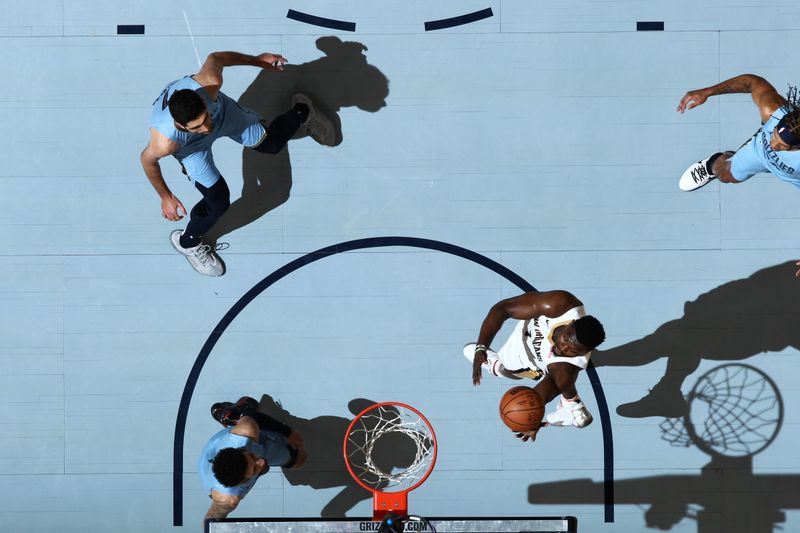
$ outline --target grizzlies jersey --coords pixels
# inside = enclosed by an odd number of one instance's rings
[[[210,461],[214,458],[219,451],[225,448],[245,448],[252,453],[266,461],[268,466],[281,466],[289,462],[291,458],[285,437],[276,432],[263,430],[259,432],[259,441],[255,442],[244,436],[232,433],[232,428],[225,428],[216,433],[208,442],[202,452],[198,464],[198,469],[204,488],[210,493],[212,489],[222,494],[233,495],[243,497],[250,491],[258,479],[264,472],[255,476],[235,487],[226,487],[219,482],[214,475]]]
[[[770,140],[777,124],[786,113],[786,109],[778,108],[747,143],[738,150],[731,160],[731,172],[737,180],[743,181],[760,172],[768,171],[784,181],[791,183],[796,186],[800,187],[800,151],[774,151],[770,145]]]
[[[181,146],[179,150],[174,153],[175,157],[181,160],[193,153],[209,149],[215,140],[221,137],[231,137],[240,142],[239,138],[249,125],[257,123],[261,120],[261,116],[252,110],[242,107],[235,101],[220,91],[217,98],[216,102],[211,99],[203,87],[189,75],[168,84],[154,102],[150,117],[149,126]],[[169,100],[174,92],[183,89],[189,89],[195,91],[202,99],[206,106],[211,118],[212,127],[210,133],[206,134],[187,132],[176,128],[168,107]]]

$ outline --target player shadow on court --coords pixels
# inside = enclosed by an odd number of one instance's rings
[[[239,103],[261,114],[268,123],[291,107],[293,94],[302,93],[310,97],[318,109],[333,122],[336,133],[336,146],[343,141],[341,122],[338,112],[344,107],[356,107],[364,111],[374,113],[385,107],[389,89],[389,81],[379,69],[367,62],[366,46],[358,42],[343,42],[337,37],[323,37],[316,40],[317,48],[326,55],[314,61],[297,65],[286,65],[281,73],[262,70],[240,98]],[[278,155],[264,154],[248,149],[243,149],[242,177],[243,181],[241,197],[233,201],[229,209],[203,238],[210,245],[215,245],[219,238],[251,223],[287,201],[292,187],[292,168],[290,154],[294,139]],[[306,129],[302,127],[295,139],[307,137]],[[336,148],[317,146],[318,150],[330,150]]]
[[[617,413],[621,416],[637,418],[650,416],[679,417],[685,415],[687,406],[682,389],[683,381],[697,369],[702,359],[728,361],[742,360],[760,353],[781,351],[789,346],[800,350],[800,328],[796,327],[800,320],[800,285],[794,275],[794,262],[787,262],[760,270],[748,277],[723,284],[684,304],[684,316],[662,325],[651,334],[638,340],[607,350],[597,350],[591,359],[596,366],[639,366],[648,364],[662,357],[667,357],[667,367],[661,380],[640,400],[618,406]]]
[[[306,485],[316,489],[323,489],[341,486],[342,490],[321,509],[320,514],[322,518],[345,517],[347,512],[360,502],[372,499],[372,493],[358,485],[346,468],[343,456],[343,438],[352,419],[327,415],[306,419],[294,416],[285,409],[269,395],[263,394],[258,410],[289,425],[303,436],[308,458],[306,463],[300,470],[284,469],[283,473],[290,485]],[[382,440],[383,444],[375,447],[372,457],[376,467],[385,472],[392,472],[395,467],[407,467],[413,462],[416,449],[409,447],[405,439],[397,440]],[[363,398],[355,398],[348,403],[348,409],[355,416],[365,409],[377,403]]]
[[[697,533],[746,533],[771,532],[786,520],[786,510],[800,510],[800,474],[762,474],[753,472],[753,456],[767,449],[777,436],[783,421],[783,402],[775,384],[765,373],[748,365],[728,364],[714,368],[698,380],[689,401],[701,404],[690,409],[696,419],[664,419],[661,424],[662,440],[669,442],[675,455],[683,453],[682,449],[694,446],[710,456],[710,460],[697,474],[663,475],[615,480],[613,490],[613,504],[644,506],[644,520],[647,528],[669,530],[686,518],[697,521]],[[528,499],[531,504],[603,504],[605,496],[603,483],[584,478],[529,485]]]

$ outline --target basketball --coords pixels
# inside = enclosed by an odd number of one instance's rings
[[[544,414],[544,405],[540,395],[533,390],[535,389],[525,386],[517,386],[507,391],[503,396],[499,406],[500,416],[505,425],[515,432],[524,432],[536,429],[542,421]]]

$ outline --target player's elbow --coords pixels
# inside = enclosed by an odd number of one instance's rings
[[[159,158],[153,155],[148,146],[140,153],[140,162],[144,168],[149,168],[157,164]]]

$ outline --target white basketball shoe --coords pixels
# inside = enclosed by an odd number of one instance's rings
[[[704,186],[713,180],[717,178],[717,176],[710,173],[707,168],[707,163],[710,157],[691,165],[685,172],[684,172],[679,181],[679,188],[684,191],[694,191]]]
[[[170,236],[170,241],[175,250],[185,256],[195,271],[206,276],[217,277],[222,276],[225,272],[225,265],[222,260],[210,246],[202,243],[194,247],[188,248],[181,247],[180,238],[183,232],[182,230],[174,230]]]
[[[292,99],[292,106],[300,103],[306,105],[309,111],[306,121],[303,124],[308,130],[310,136],[318,143],[325,146],[334,146],[336,140],[335,129],[331,121],[316,109],[309,97],[301,93],[296,93]]]
[[[571,400],[566,400],[562,395],[560,403],[556,410],[546,415],[544,421],[549,425],[561,427],[564,426],[574,426],[580,428],[585,427],[592,423],[593,417],[579,397]]]

